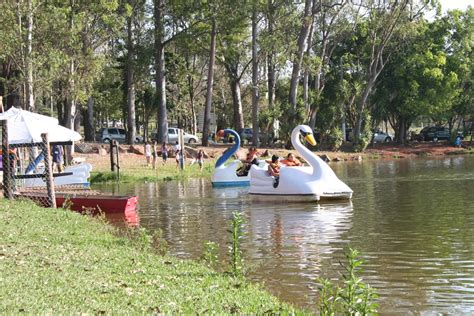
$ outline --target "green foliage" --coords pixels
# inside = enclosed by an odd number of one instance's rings
[[[342,275],[341,285],[335,285],[329,280],[322,278],[318,280],[320,284],[318,308],[321,315],[335,315],[339,314],[350,315],[367,315],[376,314],[378,305],[376,302],[377,295],[372,287],[364,283],[362,279],[358,275],[360,268],[364,260],[358,259],[359,251],[349,248],[346,256],[347,264],[341,264],[345,272]]]
[[[363,4],[363,16],[358,4],[321,6],[314,15],[315,27],[309,54],[305,54],[301,69],[309,72],[309,106],[316,115],[317,130],[330,131],[341,124],[342,115],[351,127],[358,122],[362,94],[373,74],[372,61],[383,61],[385,67],[378,77],[367,102],[375,125],[382,121],[389,122],[396,131],[407,127],[422,115],[440,123],[452,124],[458,116],[467,119],[474,114],[473,51],[473,9],[451,11],[428,22],[421,15],[436,4],[416,2],[404,7],[405,2],[369,2]],[[56,112],[61,120],[67,103],[73,98],[80,109],[89,97],[93,96],[96,121],[121,120],[128,114],[125,108],[126,91],[125,72],[127,64],[127,21],[131,21],[134,75],[136,102],[137,125],[155,129],[156,99],[153,1],[33,1],[33,12],[29,12],[28,1],[0,1],[0,21],[7,21],[0,29],[0,64],[0,95],[9,95],[23,103],[28,59],[33,63],[34,93],[38,111],[44,113]],[[277,118],[282,124],[280,134],[283,141],[288,141],[291,129],[297,124],[310,121],[302,100],[302,89],[298,86],[298,106],[296,110],[288,105],[288,77],[300,29],[303,5],[289,1],[201,2],[176,0],[164,2],[166,84],[168,119],[170,124],[177,124],[189,131],[195,127],[195,114],[201,112],[204,101],[209,53],[211,20],[218,22],[217,53],[212,111],[217,115],[219,127],[233,126],[234,96],[228,81],[240,82],[242,104],[245,122],[249,119],[252,87],[250,83],[250,26],[252,11],[256,10],[258,25],[257,44],[258,48],[260,109],[259,125],[268,136],[272,131],[272,124]],[[274,69],[276,98],[273,109],[267,109],[269,88],[263,73]],[[27,54],[27,18],[33,13],[32,55]],[[370,60],[384,42],[388,42],[379,59]],[[362,151],[366,140],[356,146]],[[383,38],[390,33],[393,20],[393,36]]]
[[[208,267],[213,268],[215,269],[217,265],[218,261],[218,244],[214,242],[210,241],[207,241],[204,245],[204,250],[201,259]]]
[[[242,226],[244,222],[244,219],[241,213],[233,212],[232,217],[232,228],[230,232],[231,234],[231,241],[229,247],[229,252],[231,272],[235,277],[243,276],[244,272],[244,266],[243,254],[241,246],[241,240],[243,236]]]
[[[343,143],[344,137],[342,130],[339,128],[335,127],[331,129],[328,136],[329,140],[329,145],[331,146],[331,150],[334,151],[338,151]]]

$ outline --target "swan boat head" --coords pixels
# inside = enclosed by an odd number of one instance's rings
[[[306,161],[309,166],[301,167],[288,167],[282,166],[280,170],[280,176],[276,179],[270,176],[265,168],[253,166],[250,173],[251,177],[250,184],[250,194],[259,198],[274,198],[277,196],[285,200],[294,201],[313,201],[323,199],[351,199],[353,191],[349,187],[338,178],[328,164],[321,159],[302,144],[300,139],[301,135],[310,145],[316,145],[313,133],[310,127],[306,125],[298,125],[293,130],[291,136],[292,144],[299,154]]]
[[[297,127],[293,129],[292,134],[292,138],[291,136],[293,147],[294,143],[298,140],[299,142],[299,135],[301,135],[311,146],[315,146],[317,144],[316,143],[313,132],[309,126],[305,125],[298,125]]]

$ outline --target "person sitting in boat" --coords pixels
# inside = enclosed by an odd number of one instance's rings
[[[247,176],[251,167],[253,164],[258,165],[257,152],[257,151],[255,147],[250,147],[245,159],[245,160],[242,161],[243,165],[238,171],[238,175],[245,176]]]
[[[289,153],[286,158],[287,159],[282,160],[281,163],[289,167],[294,166],[302,166],[302,163],[297,159],[293,153]]]
[[[273,155],[271,159],[271,161],[268,165],[268,174],[273,177],[274,177],[274,181],[273,186],[275,188],[277,187],[279,182],[280,168],[279,158],[277,155]]]

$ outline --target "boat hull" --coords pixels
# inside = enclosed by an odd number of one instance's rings
[[[250,185],[250,181],[249,180],[247,181],[216,181],[212,182],[212,186],[216,188],[221,187],[233,187],[248,186]]]
[[[261,202],[291,202],[295,203],[306,202],[306,203],[311,202],[316,202],[320,200],[320,196],[312,194],[297,194],[293,195],[289,194],[268,194],[250,193],[250,198],[251,196],[252,201]]]
[[[84,212],[89,212],[98,213],[102,212],[109,213],[125,213],[136,210],[138,200],[136,196],[97,196],[92,197],[88,196],[61,196],[56,196],[56,201],[57,207],[62,207],[70,204],[69,208],[75,211]]]
[[[135,212],[136,210],[138,200],[136,196],[115,196],[93,195],[69,194],[56,194],[56,203],[57,207],[66,207],[74,211],[85,213],[90,213],[94,214],[103,213],[122,213]],[[43,193],[21,193],[16,196],[30,199],[43,206],[47,206],[47,196]]]

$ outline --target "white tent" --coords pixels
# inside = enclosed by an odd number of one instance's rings
[[[38,114],[12,107],[7,111],[0,113],[0,120],[4,120],[8,119],[8,140],[10,144],[16,144],[38,142],[42,142],[41,135],[43,133],[48,133],[49,142],[54,142],[77,141],[81,139],[81,135],[73,130],[60,126],[56,118]]]

